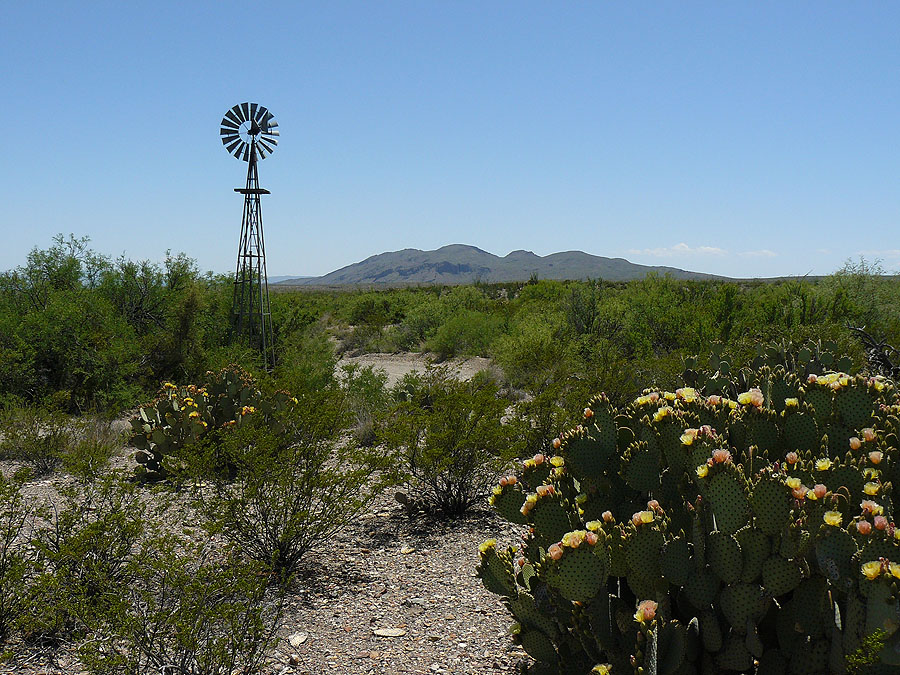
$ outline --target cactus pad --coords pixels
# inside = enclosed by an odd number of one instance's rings
[[[762,587],[754,584],[739,583],[725,588],[720,592],[719,605],[728,623],[737,631],[743,633],[746,629],[748,622],[756,624],[765,612],[767,604]]]
[[[794,563],[779,556],[772,556],[763,563],[762,572],[763,585],[768,593],[776,598],[792,591],[800,584],[802,577],[800,568]]]
[[[855,386],[838,392],[835,397],[835,408],[846,426],[852,429],[859,429],[870,425],[874,409],[874,402],[864,387]]]
[[[682,536],[677,536],[665,543],[660,552],[660,568],[662,574],[670,584],[677,586],[685,586],[693,570],[693,564],[691,560],[689,548],[686,539]]]
[[[741,580],[747,583],[756,582],[762,572],[762,565],[768,555],[770,547],[768,538],[759,530],[748,526],[741,529],[734,535],[741,547],[743,560]]]
[[[750,504],[754,512],[756,526],[764,533],[770,535],[779,535],[790,519],[791,507],[789,489],[778,478],[761,478],[754,487],[750,499]]]
[[[547,576],[547,583],[558,589],[561,595],[568,600],[586,602],[592,599],[605,584],[608,571],[608,555],[605,549],[601,546],[592,547],[583,543],[578,549],[565,549],[563,556],[556,564],[552,566],[552,570]]]
[[[733,534],[748,523],[749,517],[749,507],[747,498],[738,481],[737,477],[728,472],[721,472],[712,478],[707,485],[706,494],[711,502],[713,515],[718,529],[728,534]]]
[[[664,536],[660,531],[649,525],[643,525],[628,533],[625,543],[626,558],[629,570],[629,577],[633,574],[646,579],[654,579],[660,576],[660,552],[664,542]]]
[[[852,536],[845,530],[834,527],[829,527],[827,532],[816,541],[816,558],[818,566],[824,576],[839,588],[846,589],[855,577],[855,572],[851,560],[857,551],[857,546]]]
[[[720,583],[717,577],[707,568],[703,568],[695,571],[684,587],[685,594],[690,603],[697,609],[703,609],[709,606],[715,599]]]
[[[553,665],[557,663],[558,659],[557,651],[552,642],[545,634],[540,631],[532,629],[525,629],[519,635],[519,641],[524,651],[534,658],[538,662],[549,665]]]
[[[657,446],[652,446],[645,442],[640,441],[630,444],[622,460],[622,473],[626,482],[630,487],[639,492],[649,492],[655,490],[660,484],[660,454]]]
[[[721,532],[713,532],[708,536],[706,552],[710,568],[725,584],[735,583],[741,578],[742,566],[742,554],[740,546],[735,537]]]
[[[796,412],[791,414],[787,414],[784,421],[784,446],[786,450],[803,451],[816,451],[821,440],[814,414],[801,412]]]

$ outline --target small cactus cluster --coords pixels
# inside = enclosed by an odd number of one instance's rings
[[[501,549],[493,539],[482,545],[477,573],[487,588],[500,596],[514,617],[513,638],[547,672],[676,675],[725,672],[818,674],[847,672],[847,659],[877,630],[886,638],[871,673],[898,672],[900,653],[900,530],[894,523],[891,486],[900,482],[900,400],[891,381],[840,373],[800,374],[764,367],[754,373],[755,386],[731,398],[686,387],[675,392],[646,391],[625,409],[616,410],[602,394],[590,400],[581,424],[553,440],[554,456],[538,455],[525,462],[519,475],[502,478],[490,501],[506,520],[526,527],[521,545]]]
[[[239,366],[231,365],[216,373],[208,372],[205,384],[180,386],[169,382],[164,383],[156,398],[139,409],[139,414],[130,420],[132,432],[128,443],[138,450],[135,454],[137,476],[145,481],[159,480],[169,475],[171,467],[166,465],[182,447],[203,437],[212,430],[239,426],[248,415],[259,414],[269,416],[298,402],[287,392],[278,392],[272,397],[266,397],[255,387],[251,376]]]

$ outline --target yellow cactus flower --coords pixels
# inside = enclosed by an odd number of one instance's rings
[[[607,664],[601,664],[594,666],[591,672],[592,675],[610,675],[612,671],[611,669],[611,665]]]
[[[661,421],[671,414],[672,410],[669,406],[664,406],[655,413],[653,417],[654,422],[659,422]]]
[[[708,474],[708,467],[705,463],[696,468],[696,473],[699,478],[705,478]]]
[[[801,479],[797,477],[790,477],[785,480],[785,483],[789,488],[794,489],[801,487],[802,483]]]
[[[823,519],[826,524],[830,526],[839,527],[842,523],[842,514],[838,511],[828,511],[824,513]]]
[[[896,578],[900,579],[900,563],[891,562],[889,566],[889,570],[892,576]]]
[[[200,417],[200,413],[196,410],[189,413],[188,417],[191,418],[196,418]]]
[[[488,539],[479,545],[479,552],[483,555],[496,547],[497,541],[496,539]]]
[[[816,461],[815,467],[817,471],[825,471],[830,469],[833,463],[830,459],[824,458]]]
[[[870,561],[862,565],[861,568],[862,573],[870,580],[876,579],[879,575],[881,571],[881,563],[878,561]]]
[[[556,455],[552,457],[551,456],[550,461],[551,465],[555,467],[562,467],[565,463],[565,459],[561,456]]]
[[[664,398],[668,401],[673,401],[677,399],[676,395],[672,392],[664,392],[663,397]]]
[[[640,519],[643,524],[648,524],[654,521],[654,515],[652,511],[640,511]]]
[[[879,493],[880,486],[878,483],[870,482],[866,482],[863,488],[866,495],[873,496]]]
[[[798,408],[799,406],[799,399],[791,397],[792,398],[786,398],[784,402],[785,408],[789,409]]]

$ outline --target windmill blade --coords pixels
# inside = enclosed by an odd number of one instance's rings
[[[280,133],[278,129],[271,129],[265,132],[264,131],[264,135],[273,136],[280,136]]]
[[[256,147],[256,151],[260,159],[265,159],[266,155],[266,154],[261,143],[257,143]]]
[[[233,128],[224,126],[220,128],[220,135],[224,136],[229,135],[238,134],[238,128],[236,127]]]
[[[235,115],[234,109],[229,109],[226,113],[222,123],[226,125],[226,120],[234,124],[235,128],[237,128],[240,126],[241,122],[236,113]]]
[[[223,137],[222,142],[226,146],[226,151],[230,145],[236,141],[240,140],[239,136],[233,136],[231,137]]]
[[[238,139],[233,140],[230,145],[226,145],[226,149],[229,153],[234,154],[238,156],[235,152],[235,148],[236,148],[244,142],[240,138],[236,138]]]
[[[249,108],[250,104],[247,102],[241,104],[242,116],[242,121],[249,121],[251,118],[249,112]]]
[[[277,121],[275,120],[273,116],[270,115],[267,121],[266,122],[266,128],[269,129],[274,129],[279,126],[278,125]]]
[[[268,128],[268,123],[272,116],[267,109],[261,106],[258,112],[257,120],[260,127],[264,130]]]
[[[264,143],[262,139],[260,139],[257,144],[258,147],[263,149],[270,154],[272,154],[274,150],[274,147],[271,148]]]
[[[250,103],[248,119],[251,121],[257,121],[257,112],[258,104],[254,103]]]
[[[250,147],[248,144],[244,144],[243,161],[249,161],[250,153]]]
[[[241,108],[240,104],[234,106],[231,110],[236,118],[238,124],[243,123],[246,119]]]
[[[233,123],[231,120],[223,119],[223,120],[219,128],[224,131],[225,130],[236,133],[239,129],[239,125]]]

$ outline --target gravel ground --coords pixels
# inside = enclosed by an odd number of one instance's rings
[[[507,631],[512,619],[497,597],[486,591],[474,572],[478,559],[478,544],[491,537],[511,543],[519,534],[507,523],[487,509],[455,521],[437,520],[421,514],[411,517],[390,493],[377,498],[369,510],[361,515],[352,528],[335,537],[332,545],[309,553],[298,579],[288,596],[276,649],[264,674],[318,675],[322,673],[353,674],[471,674],[520,672],[529,658],[511,641]],[[62,647],[54,652],[25,651],[13,644],[15,659],[0,666],[0,673],[77,675],[85,671],[70,648]],[[58,474],[29,484],[24,491],[30,500],[57,501],[56,490],[73,479]],[[0,471],[11,472],[16,465],[0,461]],[[113,464],[123,469],[130,461],[120,456]]]

